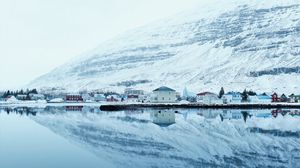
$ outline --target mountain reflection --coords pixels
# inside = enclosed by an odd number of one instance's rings
[[[14,113],[29,117],[36,122],[44,126],[75,144],[93,153],[100,158],[105,159],[116,165],[116,167],[297,167],[300,160],[300,119],[298,110],[284,110],[280,109],[266,110],[232,110],[194,109],[188,110],[184,109],[176,110],[169,109],[165,110],[146,109],[133,111],[111,112],[106,112],[100,111],[98,107],[76,106],[68,107],[24,108],[2,108],[1,112],[9,114]]]

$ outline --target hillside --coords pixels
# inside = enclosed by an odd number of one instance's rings
[[[161,85],[167,85],[181,91],[185,86],[194,92],[206,90],[218,92],[222,85],[227,90],[242,90],[247,88],[259,91],[300,92],[300,43],[300,2],[290,0],[286,1],[236,1],[232,0],[211,5],[197,7],[193,10],[181,13],[172,17],[129,31],[102,44],[92,51],[85,53],[71,61],[36,79],[30,83],[28,87],[62,87],[72,91],[83,89],[98,89],[103,88],[120,91],[127,87],[134,87],[147,90],[151,90]]]

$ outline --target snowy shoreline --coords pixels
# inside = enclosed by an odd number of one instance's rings
[[[27,102],[26,101],[22,102],[9,103],[5,102],[0,102],[0,107],[31,107],[64,106],[89,106],[100,107],[101,110],[106,111],[132,110],[139,108],[198,108],[225,109],[261,109],[284,108],[299,108],[300,110],[300,103],[264,103],[266,104],[258,103],[247,103],[225,104],[210,104],[188,103],[131,103],[125,102],[119,103],[97,102],[67,102],[59,103],[35,102],[31,101]]]

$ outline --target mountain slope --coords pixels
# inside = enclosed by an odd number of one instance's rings
[[[271,91],[300,92],[298,85],[300,81],[300,2],[294,1],[267,1],[261,2],[255,1],[228,1],[202,7],[166,19],[128,32],[101,45],[97,48],[37,79],[30,83],[29,87],[62,87],[72,90],[105,88],[117,90],[122,90],[126,87],[135,87],[150,90],[160,85],[168,85],[180,90],[187,86],[193,91],[205,90],[218,91],[222,85],[228,90],[242,90],[246,88],[262,91]]]

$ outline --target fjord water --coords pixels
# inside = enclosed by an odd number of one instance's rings
[[[0,167],[11,168],[41,168],[58,168],[129,167],[300,167],[300,119],[298,110],[282,110],[278,109],[268,110],[219,110],[197,109],[171,109],[165,110],[149,109],[115,112],[103,112],[97,107],[67,106],[69,107],[23,108],[0,108]]]

